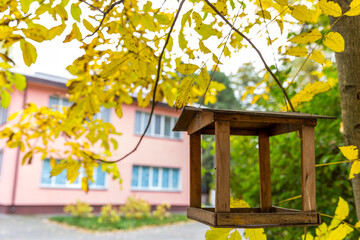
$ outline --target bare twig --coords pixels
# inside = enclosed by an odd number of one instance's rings
[[[162,4],[158,10],[153,14],[156,15],[157,15],[166,2],[168,0],[164,0]]]
[[[84,0],[79,0],[79,1],[84,3],[91,7],[92,8],[99,11],[104,14],[104,11],[97,7],[91,4],[90,4]]]
[[[148,122],[145,129],[140,138],[134,149],[129,152],[120,158],[116,160],[111,161],[107,161],[100,159],[96,159],[91,156],[89,157],[93,159],[93,160],[98,161],[104,163],[113,163],[118,162],[123,160],[135,152],[141,143],[149,127],[151,122],[152,116],[153,115],[156,103],[155,98],[156,100],[156,92],[159,80],[160,80],[161,69],[162,65],[162,58],[164,54],[167,45],[170,39],[171,33],[179,16],[179,14],[185,1],[186,0],[182,0],[179,5],[179,7],[168,33],[166,40],[159,57],[158,62],[157,69],[157,73],[153,91],[152,104]]]
[[[229,22],[225,17],[224,15],[220,13],[216,7],[207,0],[204,0],[208,6],[209,5],[226,23],[228,25],[237,33],[247,41],[257,53],[258,54],[266,69],[270,74],[276,82],[281,89],[288,102],[288,103],[290,106],[292,111],[295,112],[295,110],[293,106],[287,93],[279,80],[274,74],[271,70],[267,64],[260,51],[248,37],[244,34],[234,27],[234,25]]]
[[[103,12],[103,16],[98,26],[93,33],[86,36],[83,40],[88,37],[90,37],[94,35],[101,27],[108,13],[116,6],[124,2],[124,0],[120,0],[116,2],[109,6],[107,10]]]

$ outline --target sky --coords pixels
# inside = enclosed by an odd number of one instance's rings
[[[39,43],[32,41],[37,50],[37,55],[38,55],[36,63],[27,68],[22,59],[22,53],[18,43],[12,50],[12,56],[18,64],[17,66],[21,72],[25,72],[29,71],[34,73],[39,72],[68,78],[72,77],[65,68],[77,58],[83,54],[83,50],[80,49],[81,44],[75,40],[69,43],[64,43],[62,42],[65,37],[71,30],[71,26],[73,22],[69,20],[67,28],[62,35],[50,41]],[[256,46],[260,49],[265,59],[269,66],[274,64],[274,54],[276,59],[278,59],[277,50],[280,45],[284,44],[286,33],[279,37],[280,33],[279,28],[276,23],[268,26],[269,31],[272,39],[279,38],[272,46],[267,46],[265,38],[261,38],[258,36],[267,33],[263,31],[257,35],[259,28],[253,29],[248,36],[250,37],[255,36],[251,39]],[[252,62],[258,71],[263,68],[263,64],[253,48],[247,47],[249,48],[242,48],[239,52],[232,54],[231,58],[222,56],[220,70],[224,72],[228,75],[235,73],[240,66],[245,63]],[[208,42],[213,48],[217,56],[221,54],[221,49],[215,49],[219,41],[215,36],[212,40],[211,37]],[[40,23],[49,28],[55,25],[50,23],[51,18],[40,18]],[[166,9],[175,9],[178,5],[178,1],[168,1],[169,3],[163,7]],[[183,15],[185,13],[193,6],[189,5],[184,5],[182,12]],[[88,7],[82,4],[83,14],[86,14],[86,8]],[[182,51],[177,51],[175,55],[182,56]],[[254,9],[248,9],[249,12],[254,12]],[[163,1],[156,1],[160,4]],[[177,38],[177,34],[172,37]],[[180,25],[180,19],[177,24]],[[187,40],[192,40],[188,37]]]

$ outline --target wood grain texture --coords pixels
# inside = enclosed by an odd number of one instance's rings
[[[313,126],[303,125],[301,131],[301,137],[302,135],[301,144],[301,179],[302,187],[301,185],[302,191],[302,210],[308,212],[316,211],[316,197],[315,164],[315,143],[314,128]]]
[[[190,206],[193,207],[200,208],[201,206],[201,137],[200,133],[190,134]]]
[[[301,129],[301,125],[297,124],[275,124],[273,127],[269,128],[269,136],[273,136],[282,134],[291,132],[300,130]]]
[[[200,208],[193,208],[189,207],[191,208],[187,208],[187,217],[194,220],[204,223],[208,225],[212,226],[216,225],[216,214],[210,211],[207,211]]]
[[[270,212],[272,205],[271,179],[270,156],[270,152],[269,137],[267,132],[265,131],[260,131],[259,134],[259,159],[260,181],[260,207],[262,212]]]
[[[215,212],[230,212],[230,122],[217,121],[215,124],[215,162],[216,166],[215,177]]]
[[[188,132],[188,134],[192,134],[204,128],[210,124],[214,122],[214,114],[211,112],[198,112],[191,121],[189,125],[187,130]]]

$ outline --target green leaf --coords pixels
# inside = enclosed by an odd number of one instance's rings
[[[321,10],[322,10],[324,14],[329,16],[340,17],[342,15],[342,11],[341,8],[338,3],[333,2],[333,1],[322,0],[319,2],[319,6]]]
[[[345,13],[345,15],[350,16],[356,16],[360,14],[360,0],[353,0],[350,4],[350,10]]]
[[[292,8],[292,12],[291,15],[296,19],[302,22],[313,22],[312,16],[313,16],[310,10],[304,5],[297,5]]]
[[[224,240],[228,239],[229,233],[233,230],[230,228],[211,228],[211,230],[208,230],[205,235],[206,240]]]
[[[75,21],[80,22],[80,17],[82,12],[81,9],[78,4],[73,3],[71,6],[71,14],[74,20],[77,20]]]
[[[191,89],[193,85],[194,79],[194,77],[191,77],[190,76],[183,78],[181,81],[178,92],[178,95],[175,102],[175,107],[178,109],[180,109],[187,105],[188,102],[190,98]]]
[[[301,44],[305,44],[314,42],[322,37],[322,36],[321,32],[317,29],[314,29],[307,32],[301,34],[290,39],[289,41],[294,43]]]
[[[14,73],[14,81],[16,89],[20,90],[18,91],[23,91],[26,87],[26,77],[24,75],[16,73]]]
[[[29,66],[35,62],[37,58],[37,54],[36,49],[32,44],[24,40],[21,40],[20,42],[20,46],[23,54],[23,58],[26,65]]]
[[[199,67],[197,65],[193,64],[183,64],[179,66],[176,68],[176,72],[177,71],[182,74],[187,75],[193,74]]]
[[[331,49],[332,50],[336,52],[343,52],[345,48],[345,43],[344,39],[340,33],[336,32],[330,32],[325,36],[324,45]]]
[[[11,97],[8,91],[4,90],[2,90],[1,95],[1,102],[0,102],[2,107],[4,108],[8,108],[8,107],[10,103]]]

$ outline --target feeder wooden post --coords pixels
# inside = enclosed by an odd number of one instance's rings
[[[302,181],[301,179],[302,185],[302,210],[306,212],[316,212],[316,197],[315,164],[315,151],[314,128],[315,126],[306,125],[302,125],[301,130],[301,171]]]
[[[201,208],[201,136],[199,132],[192,134],[190,134],[190,207]]]
[[[230,121],[215,121],[215,160],[216,168],[215,175],[216,179],[215,188],[215,212],[230,212]]]
[[[265,131],[259,131],[259,158],[260,180],[260,204],[261,212],[270,212],[272,205],[271,181],[270,156],[270,152],[269,139],[268,133]]]

